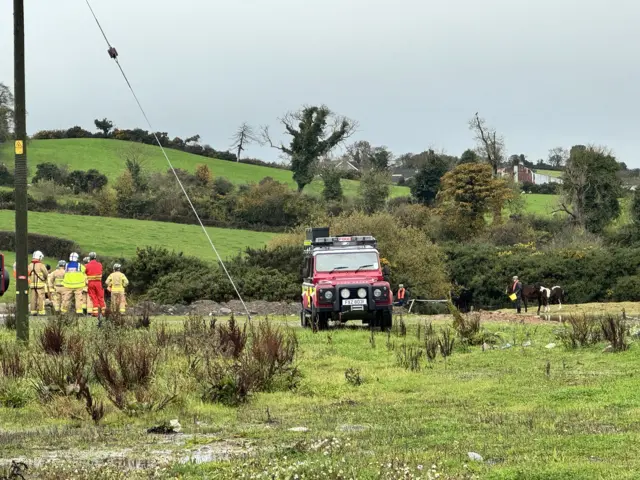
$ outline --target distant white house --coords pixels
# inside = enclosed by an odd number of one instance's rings
[[[517,164],[517,165],[505,167],[498,170],[498,174],[504,178],[510,177],[517,183],[531,183],[537,185],[555,183],[562,184],[562,178],[550,176],[549,175],[537,173],[522,164]]]

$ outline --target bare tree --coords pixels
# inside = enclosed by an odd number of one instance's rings
[[[568,150],[563,147],[556,147],[549,150],[548,157],[548,163],[553,166],[558,168],[563,166],[569,158],[569,154]]]
[[[247,122],[243,122],[238,128],[232,138],[234,142],[230,147],[237,150],[237,161],[240,161],[241,156],[243,151],[245,151],[245,146],[254,143],[258,143],[259,141],[254,132],[253,128]]]
[[[477,145],[477,153],[491,165],[494,177],[496,177],[498,169],[503,160],[504,156],[505,146],[503,137],[497,134],[496,130],[488,126],[485,119],[481,118],[477,112],[469,122],[469,128],[474,132]]]
[[[563,212],[567,213],[576,223],[582,226],[585,226],[584,215],[585,207],[587,196],[591,188],[588,171],[588,164],[571,162],[565,167],[563,188],[564,192],[563,198],[559,203],[559,208],[551,213]],[[573,207],[571,210],[568,205]]]
[[[355,132],[358,123],[343,116],[334,115],[325,105],[319,107],[315,106],[306,106],[295,112],[290,112],[278,120],[285,127],[285,133],[292,137],[288,147],[283,144],[274,144],[267,126],[262,128],[262,143],[267,144],[283,153],[290,158],[293,172],[293,178],[298,185],[299,192],[314,179],[314,167],[320,157],[326,155],[335,147],[343,142]]]

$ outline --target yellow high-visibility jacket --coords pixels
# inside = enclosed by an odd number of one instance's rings
[[[86,283],[85,267],[77,262],[69,262],[65,268],[65,274],[63,280],[63,285],[65,288],[76,289],[81,289],[85,287]]]
[[[126,287],[128,286],[129,282],[127,278],[123,273],[119,272],[113,272],[107,277],[106,284],[112,293],[124,293]]]
[[[45,265],[38,261],[34,261],[29,264],[28,269],[28,281],[30,288],[35,289],[47,289],[47,284],[48,272]]]

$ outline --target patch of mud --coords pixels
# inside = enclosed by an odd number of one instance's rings
[[[157,443],[163,443],[166,448],[162,449],[126,448],[117,450],[101,449],[92,449],[42,450],[32,449],[33,454],[6,459],[0,459],[0,470],[9,467],[12,461],[23,462],[31,469],[39,469],[53,464],[58,465],[62,464],[84,466],[109,466],[124,470],[149,470],[170,465],[176,463],[204,463],[229,459],[234,456],[250,454],[251,448],[247,444],[239,440],[229,441],[218,441],[192,448],[183,448],[187,436],[178,435],[175,442],[163,441]]]

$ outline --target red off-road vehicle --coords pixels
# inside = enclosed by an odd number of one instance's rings
[[[303,272],[301,323],[303,327],[315,326],[319,329],[326,329],[330,320],[344,322],[351,320],[360,320],[364,323],[383,329],[392,328],[392,316],[393,294],[382,270],[376,240],[371,236],[361,236],[343,235],[336,237],[329,236],[329,228],[307,228]]]

